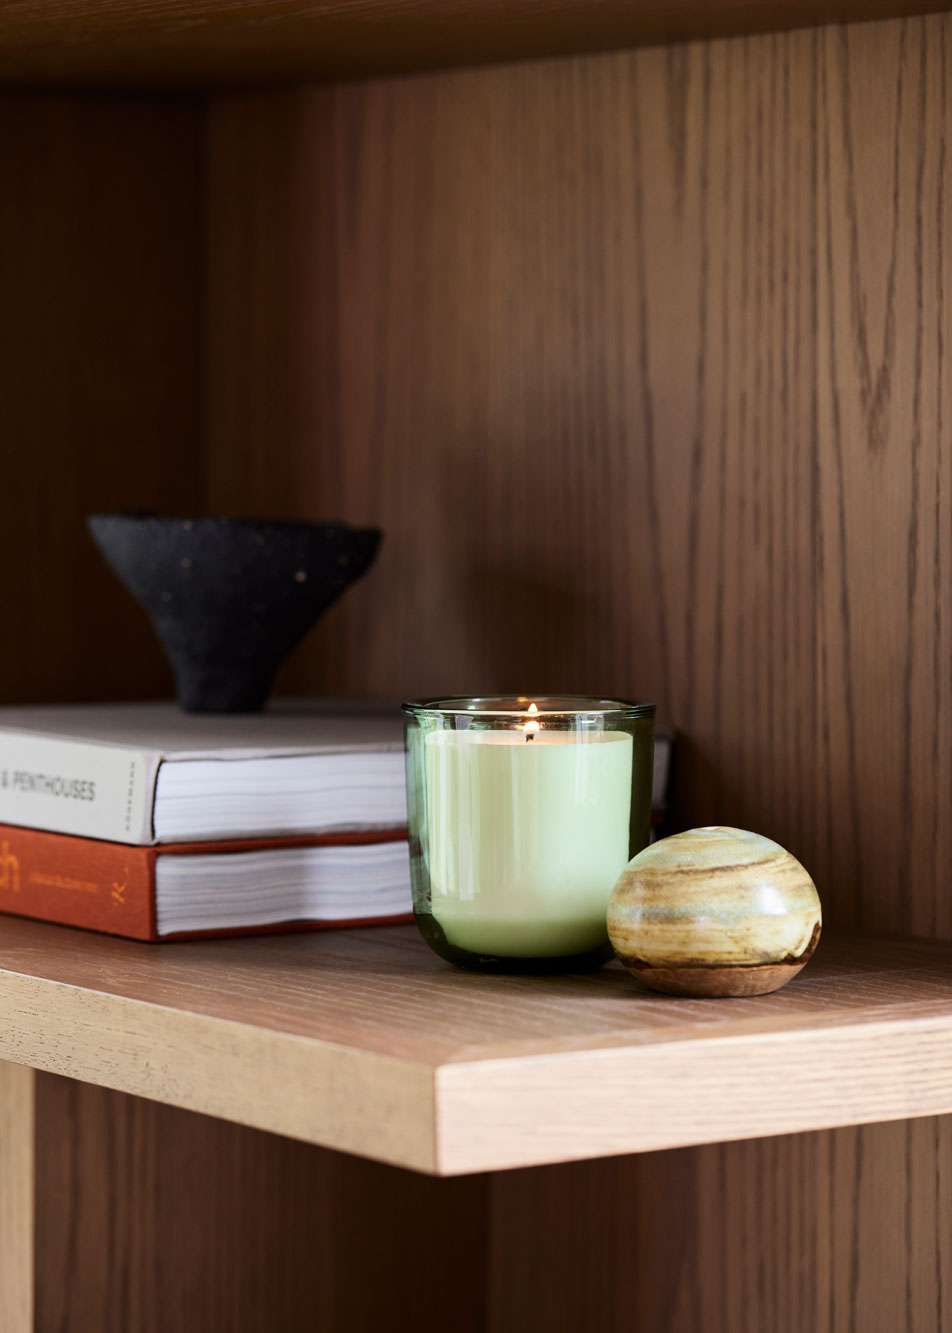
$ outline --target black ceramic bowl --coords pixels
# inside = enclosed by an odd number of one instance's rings
[[[174,671],[180,705],[190,712],[251,712],[263,709],[277,668],[322,613],[373,563],[382,535],[377,529],[356,529],[337,522],[301,522],[227,518],[162,518],[145,514],[95,514],[87,519],[93,538],[117,576],[147,610]]]

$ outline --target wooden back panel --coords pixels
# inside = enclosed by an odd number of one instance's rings
[[[201,475],[201,109],[184,99],[4,95],[0,96],[0,489],[0,596],[4,628],[0,667],[0,702],[143,697],[169,693],[171,676],[144,614],[110,572],[85,531],[84,516],[99,509],[192,510],[198,501]]]
[[[504,689],[606,692],[650,696],[684,733],[678,779],[683,820],[749,825],[786,843],[813,871],[828,909],[841,920],[946,937],[951,934],[952,750],[952,534],[950,145],[952,19],[945,16],[219,101],[211,111],[209,139],[209,497],[213,507],[379,522],[387,534],[377,569],[326,618],[284,677],[284,687],[387,695]]]

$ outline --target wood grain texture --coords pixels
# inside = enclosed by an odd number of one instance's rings
[[[948,161],[952,19],[942,16],[276,95],[224,98],[212,107],[209,137],[209,499],[213,506],[380,524],[386,535],[378,568],[324,620],[284,676],[284,689],[413,696],[515,689],[646,695],[683,731],[677,782],[680,820],[751,827],[788,847],[813,875],[831,921],[950,938],[952,751],[940,741],[952,724],[952,542],[952,386]]]
[[[839,1333],[848,1328],[944,1333],[952,1254],[944,1243],[952,1217],[952,1121],[931,1119],[447,1180],[431,1179],[42,1074],[37,1079],[37,1333],[160,1333],[172,1327],[184,1333],[366,1333],[381,1326],[460,1329],[462,1333],[509,1333],[539,1326],[560,1333],[596,1326],[617,1333],[637,1326],[679,1333]]]
[[[0,1065],[0,1312],[4,1333],[33,1333],[34,1211],[34,1070],[2,1061]]]
[[[146,617],[108,569],[85,530],[84,516],[93,510],[136,509],[192,510],[199,498],[201,235],[199,218],[201,125],[198,108],[186,102],[139,99],[30,97],[5,93],[0,99],[0,287],[4,296],[0,328],[0,422],[4,520],[0,528],[0,589],[7,628],[0,664],[0,698],[3,702],[144,697],[169,693],[170,676]]]
[[[413,1060],[367,1050],[346,1041],[323,1042],[291,1028],[256,1023],[238,997],[243,989],[246,1003],[265,986],[261,955],[230,990],[231,1001],[207,1011],[193,1010],[185,994],[199,995],[190,984],[205,961],[195,954],[187,961],[180,998],[160,984],[161,1001],[154,1003],[134,980],[141,964],[130,956],[119,960],[112,984],[106,979],[111,968],[105,954],[99,958],[106,971],[60,974],[57,981],[11,972],[0,978],[0,998],[9,1021],[9,1043],[0,1042],[1,1055],[50,1071],[330,1147],[425,1171],[436,1169],[432,1070]],[[292,972],[311,964],[300,957]],[[4,941],[12,941],[12,930],[4,929]],[[122,973],[133,983],[127,990]]]
[[[829,914],[844,922],[952,936],[949,719],[949,319],[948,163],[950,20],[944,17],[217,103],[208,124],[209,506],[380,522],[389,533],[380,567],[335,610],[285,676],[285,687],[384,694],[548,687],[653,694],[685,733],[679,780],[682,818],[748,824],[788,845],[815,876]],[[142,463],[118,486],[130,426],[147,433],[151,503],[180,508],[201,491],[194,441],[198,324],[196,289],[173,255],[198,255],[195,122],[189,109],[106,115],[105,103],[5,102],[4,179],[25,181],[35,159],[50,169],[3,199],[4,287],[21,316],[5,325],[3,405],[29,445],[10,470],[7,614],[37,617],[0,664],[8,699],[158,689],[155,662],[102,583],[80,577],[78,544],[55,556],[58,530],[88,507],[138,503]],[[677,1330],[944,1329],[949,1321],[949,1122],[927,1119],[551,1168],[520,1197],[517,1175],[497,1177],[486,1320],[511,1329],[537,1307],[557,1328],[644,1311],[644,1323]],[[490,1111],[507,1114],[504,1068],[530,1050],[539,1079],[521,1137],[553,1151],[545,1125],[553,1107],[550,993],[538,988],[446,994],[415,959],[398,1017],[415,1040],[446,1007],[455,1028],[435,1061],[372,1051],[415,1070],[392,1115],[345,1065],[310,1061],[314,1013],[335,1013],[334,1041],[397,1039],[378,997],[400,989],[399,950],[362,975],[345,953],[315,991],[313,959],[285,961],[281,989],[262,996],[263,963],[248,963],[199,1014],[190,955],[151,956],[162,981],[138,975],[140,950],[103,957],[26,923],[3,923],[2,942],[22,950],[3,976],[6,1054],[188,1104],[209,1068],[230,1067],[203,1108],[278,1125],[278,1094],[302,1088],[293,1132],[328,1135],[321,1097],[365,1108],[349,1141],[405,1162],[406,1142],[373,1138],[374,1115],[414,1137],[438,1074],[471,1170],[487,1145],[471,1136],[472,1067],[483,1064]],[[825,1115],[919,1113],[947,1077],[948,964],[942,950],[840,972],[826,946],[798,981],[743,1020],[737,1005],[652,1007],[634,989],[573,1004],[582,1062],[642,1050],[682,1083],[704,1071],[689,1047],[724,1051],[718,1109],[745,1054],[776,1049],[777,1060],[746,1067],[787,1116],[800,1110],[811,1059],[844,1066],[842,1041],[888,1079],[816,1083]],[[139,1216],[144,1231],[128,1237],[137,1284],[152,1261],[151,1209],[89,1189],[76,1217]],[[126,1175],[156,1181],[149,1116],[185,1114],[140,1107],[117,1137]],[[112,71],[85,67],[83,47],[49,49],[45,77],[136,77],[119,45]],[[104,1293],[90,1275],[81,1308],[117,1319],[141,1306],[120,1269]],[[86,624],[123,628],[122,651],[92,661],[74,649]],[[96,1161],[104,1104],[95,1090],[72,1122]],[[643,1089],[664,1085],[622,1083],[628,1120],[656,1114]],[[349,1035],[335,1001],[341,972],[360,983]],[[43,451],[78,420],[86,453]],[[284,1194],[310,1171],[293,1155],[275,1169]],[[159,358],[143,354],[144,310],[157,310]],[[499,1025],[492,1059],[475,1056],[484,1023]],[[159,440],[170,447],[167,490],[154,481]],[[613,1170],[634,1189],[640,1215],[607,1181]],[[791,1093],[782,1053],[803,1052]],[[263,1005],[264,1027],[227,1018]],[[182,1224],[181,1194],[157,1210]],[[222,1218],[223,1204],[202,1198],[202,1217]],[[222,1170],[254,1153],[222,1149]],[[419,1162],[453,1151],[452,1132]],[[63,500],[43,488],[59,466]],[[252,1287],[268,1265],[247,1262]],[[46,1307],[62,1323],[62,1293]]]
[[[491,1179],[492,1238],[487,1327],[498,1333],[539,1326],[560,1333],[588,1327],[623,1333],[633,1327],[676,1333],[844,1333],[845,1329],[906,1330],[940,1333],[947,1327],[952,1255],[946,1240],[952,1215],[952,1120],[947,1118],[883,1125],[499,1174]]]
[[[483,977],[449,968],[427,949],[411,926],[154,947],[6,918],[0,945],[1,1058],[393,1164],[450,1175],[952,1111],[952,970],[947,947],[855,940],[825,942],[816,959],[782,994],[732,1001],[670,999],[641,989],[616,965],[593,975],[545,978]]]
[[[110,86],[128,90],[144,86],[260,84],[331,79],[676,41],[694,37],[766,31],[923,13],[942,8],[938,0],[836,0],[831,5],[817,0],[631,0],[303,0],[95,0],[13,0],[0,17],[0,81],[23,85]]]
[[[36,1333],[302,1333],[358,1333],[386,1327],[431,1328],[438,1311],[454,1306],[453,1325],[464,1333],[482,1333],[486,1195],[482,1180],[437,1181],[50,1075],[40,1075],[37,1090],[37,1186]]]

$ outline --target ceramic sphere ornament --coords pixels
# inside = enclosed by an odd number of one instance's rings
[[[650,845],[632,859],[613,888],[608,909],[608,932],[615,951],[622,964],[652,989],[674,995],[727,997],[761,995],[780,989],[802,969],[813,953],[821,931],[821,905],[813,881],[800,863],[776,842],[754,833],[730,827],[714,826],[683,832]]]

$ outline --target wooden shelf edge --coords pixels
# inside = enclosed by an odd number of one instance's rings
[[[157,7],[138,0],[87,0],[79,4],[31,0],[0,16],[0,84],[10,87],[133,90],[264,86],[371,77],[471,65],[609,51],[621,48],[925,14],[949,7],[934,0],[881,0],[873,5],[843,0],[832,6],[813,0],[678,0],[498,0],[385,0],[369,9],[364,0],[311,0],[303,5],[281,0],[175,0]]]
[[[649,994],[614,966],[586,977],[536,978],[481,977],[452,970],[429,953],[411,926],[151,948],[62,928],[4,918],[0,960],[0,1059],[428,1174],[457,1175],[752,1138],[952,1112],[952,946],[848,937],[824,940],[815,963],[777,995],[737,1001],[682,1001]]]
[[[438,1172],[449,1175],[522,1167],[927,1116],[952,1112],[952,1012],[945,1016],[708,1039],[468,1064],[448,1064],[437,1071]]]
[[[436,1171],[432,1068],[373,1052],[353,1050],[281,1032],[0,970],[0,1059],[338,1150],[429,1173]]]

